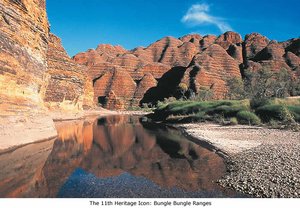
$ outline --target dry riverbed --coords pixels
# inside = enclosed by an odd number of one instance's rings
[[[184,124],[179,126],[184,129],[186,133],[193,137],[206,142],[214,146],[217,151],[221,151],[225,156],[228,169],[227,174],[217,182],[221,185],[255,197],[300,197],[300,132],[295,132],[284,130],[271,129],[248,126],[222,126],[214,124],[200,123],[194,124]]]

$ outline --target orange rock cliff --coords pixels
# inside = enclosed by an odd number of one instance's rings
[[[47,115],[47,111],[43,103],[43,97],[45,92],[47,80],[47,54],[49,34],[49,26],[45,6],[45,1],[41,0],[1,0],[0,3],[0,149],[4,149],[13,146],[31,142],[37,139],[52,137],[57,134],[51,118]]]
[[[37,140],[49,138],[57,135],[52,118],[49,115],[49,110],[59,110],[75,112],[94,107],[92,82],[86,74],[86,68],[76,63],[68,57],[61,44],[59,39],[49,32],[49,25],[46,10],[45,0],[1,0],[0,3],[0,150],[14,146],[33,142]]]
[[[111,109],[123,109],[132,106],[142,105],[144,103],[152,103],[174,95],[179,84],[184,83],[195,93],[199,92],[200,87],[212,88],[215,99],[222,99],[228,90],[226,86],[226,81],[230,78],[234,77],[241,78],[247,72],[252,72],[264,67],[276,71],[283,69],[287,69],[293,76],[299,76],[300,72],[300,59],[299,55],[300,45],[300,39],[298,38],[279,43],[275,41],[271,41],[267,38],[257,33],[247,34],[244,41],[238,33],[232,32],[227,32],[217,37],[212,35],[208,35],[203,37],[197,34],[189,35],[180,38],[168,37],[163,38],[145,48],[141,47],[128,51],[119,46],[99,45],[95,50],[91,49],[86,52],[80,53],[73,57],[75,62],[85,65],[88,69],[87,73],[93,81],[94,93],[94,101],[101,104],[105,107]]]

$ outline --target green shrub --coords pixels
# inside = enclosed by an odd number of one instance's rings
[[[252,100],[251,98],[250,105],[252,109],[256,109],[263,106],[270,105],[274,104],[274,103],[271,99],[263,98],[253,98]]]
[[[295,122],[294,117],[293,115],[285,105],[283,106],[281,106],[280,117],[282,121],[286,124],[296,123]]]
[[[227,118],[230,117],[235,117],[238,112],[243,110],[247,110],[248,109],[244,106],[234,106],[222,105],[220,106],[219,106],[208,111],[208,114],[214,115],[219,114],[217,115],[222,115]]]
[[[205,116],[208,118],[214,118],[222,116],[222,117],[227,118],[235,117],[238,112],[244,110],[249,110],[250,107],[249,100],[235,101],[221,100],[216,101],[204,101],[200,102],[194,101],[177,101],[166,104],[160,103],[155,111],[154,116],[163,119],[169,116],[189,116],[195,118],[196,120],[201,119]]]
[[[241,111],[237,113],[237,118],[239,123],[244,124],[257,125],[261,124],[261,121],[259,117],[253,113],[249,111]]]
[[[225,119],[223,115],[217,115],[219,114],[215,115],[212,117],[215,122],[220,124],[223,125],[224,125],[225,121]]]
[[[195,98],[195,100],[200,101],[205,101],[212,100],[212,99],[214,95],[214,94],[211,88],[202,86],[202,87],[199,88],[199,90],[198,94]]]
[[[268,124],[271,128],[279,128],[280,124],[278,121],[271,119]]]
[[[208,120],[212,120],[211,119],[207,114],[204,113],[206,112],[200,112],[196,114],[190,116],[190,120],[193,122],[203,122]]]
[[[268,122],[273,119],[274,120],[282,120],[280,114],[281,114],[282,106],[280,105],[266,105],[261,107],[260,107],[256,110],[256,114],[265,122]]]
[[[292,114],[293,114],[294,118],[295,121],[300,122],[300,106],[289,106],[287,107]]]
[[[231,120],[235,123],[234,117],[237,119],[238,123],[247,124],[252,124],[256,125],[261,123],[262,121],[271,125],[280,125],[285,124],[290,125],[291,123],[300,122],[300,105],[297,104],[299,100],[290,98],[284,99],[252,99],[251,101],[247,99],[243,100],[223,100],[207,101],[179,100],[172,102],[171,98],[169,103],[160,102],[153,114],[153,119],[163,121],[170,117],[174,120],[179,119],[186,122],[207,121],[207,120],[222,123],[230,124]],[[255,109],[255,114],[251,112]]]
[[[236,117],[232,117],[230,120],[230,124],[233,125],[237,125],[238,123],[238,121]]]
[[[300,99],[292,97],[288,97],[290,98],[278,98],[272,99],[272,104],[277,104],[291,106],[300,106]]]

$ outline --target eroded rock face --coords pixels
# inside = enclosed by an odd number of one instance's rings
[[[200,50],[200,39],[203,38],[199,35],[188,35],[179,39],[171,37],[167,37],[157,41],[146,48],[136,48],[131,51],[126,51],[125,49],[118,47],[103,45],[98,46],[97,50],[90,50],[85,53],[81,53],[73,57],[76,62],[87,66],[89,75],[94,81],[95,101],[100,101],[104,106],[108,105],[103,101],[110,103],[109,108],[116,108],[111,105],[114,101],[111,102],[108,97],[109,93],[113,91],[118,100],[123,100],[125,108],[132,105],[139,105],[141,100],[148,89],[152,88],[157,81],[156,79],[159,79],[174,66],[188,66],[193,58]],[[125,75],[115,80],[115,72],[119,71]],[[124,81],[124,86],[119,89],[115,90],[116,86]],[[111,97],[115,99],[113,95]]]
[[[19,109],[19,112],[31,111],[33,107],[41,111],[42,109],[40,93],[44,87],[45,75],[47,68],[46,61],[46,57],[48,38],[48,23],[44,4],[40,6],[37,2],[26,2],[26,4],[22,1],[11,1],[5,0],[0,2],[0,9],[1,13],[0,20],[0,43],[1,47],[0,54],[0,92],[1,100],[6,102],[1,102],[1,113],[3,114],[14,115],[15,113],[12,109]]]
[[[215,43],[221,46],[226,50],[230,47],[228,46],[235,44],[233,45],[241,46],[243,40],[239,34],[234,32],[227,32],[221,35],[216,39]]]
[[[48,68],[47,73],[50,75],[44,98],[45,104],[50,110],[60,110],[76,112],[85,109],[94,108],[94,100],[93,92],[92,81],[89,77],[86,72],[87,71],[86,66],[80,65],[75,62],[69,57],[64,49],[61,44],[61,40],[53,34],[50,34],[48,52],[47,56]]]
[[[203,39],[200,40],[200,47],[203,49],[205,49],[211,45],[216,41],[217,37],[213,35],[206,35],[208,36],[204,36]]]
[[[188,41],[189,42],[184,42],[178,39],[171,37],[166,37],[160,40],[159,40],[140,52],[134,54],[138,57],[142,57],[149,56],[150,60],[153,62],[157,62],[171,66],[187,66],[190,62],[193,56],[199,51],[193,43]]]
[[[48,37],[49,28],[44,0],[36,0],[32,1],[26,0],[1,0],[0,5],[0,101],[0,149],[4,149],[14,145],[24,144],[39,139],[51,137],[56,135],[56,131],[54,127],[52,119],[46,115],[46,110],[43,103],[42,97],[45,91],[47,82],[47,65],[46,61],[47,57]],[[24,129],[24,126],[30,126],[31,128]]]
[[[292,39],[284,42],[279,43],[276,41],[270,41],[267,46],[263,48],[256,46],[257,52],[251,60],[251,61],[247,59],[245,62],[245,66],[244,70],[249,72],[258,70],[263,68],[268,69],[272,71],[277,72],[281,70],[286,70],[293,76],[297,76],[299,77],[296,71],[299,66],[299,56],[296,55],[297,51],[297,44],[294,44],[298,41],[296,39]],[[257,50],[262,49],[259,51]]]
[[[253,59],[255,61],[260,62],[258,61],[269,60],[282,60],[285,53],[285,48],[280,44],[276,42],[270,42],[264,49],[257,53]]]
[[[119,69],[112,69],[106,73],[98,79],[94,81],[95,96],[94,99],[100,103],[106,108],[111,109],[123,109],[127,106],[129,106],[132,100],[137,86],[136,84],[128,72]]]
[[[284,68],[290,71],[297,76],[297,71],[299,71],[299,39],[294,39],[279,43],[275,41],[271,41],[267,38],[257,33],[247,34],[244,41],[238,33],[232,32],[227,32],[217,37],[213,35],[201,36],[197,34],[187,35],[177,39],[173,37],[166,37],[159,40],[145,48],[141,47],[128,51],[119,46],[99,45],[97,49],[78,54],[73,58],[76,62],[87,66],[89,76],[94,80],[95,100],[106,100],[111,103],[107,95],[111,92],[112,78],[113,76],[111,71],[116,71],[120,70],[127,75],[124,79],[129,80],[128,73],[136,84],[134,91],[134,86],[130,85],[127,90],[134,93],[119,93],[115,90],[113,90],[116,97],[112,96],[115,99],[123,100],[124,95],[133,97],[129,98],[123,103],[125,107],[138,105],[144,102],[155,102],[170,96],[175,96],[177,86],[180,82],[180,80],[188,85],[193,92],[198,93],[200,87],[207,87],[211,88],[217,99],[223,98],[226,93],[226,80],[234,76],[241,78],[247,72],[257,71],[262,68],[269,68],[274,71],[278,71]],[[143,89],[149,89],[145,92],[140,89],[139,83],[143,83]],[[148,82],[142,82],[146,75]],[[110,108],[114,108],[114,106],[110,104]],[[153,83],[157,83],[155,87]]]
[[[236,77],[241,78],[239,66],[237,62],[230,56],[228,54],[224,48],[216,44],[214,44],[209,47],[203,52],[199,54],[194,57],[192,66],[186,71],[187,75],[185,77],[194,78],[187,80],[189,81],[185,84],[192,85],[195,89],[197,93],[201,86],[212,89],[214,93],[214,97],[217,99],[221,99],[224,98],[227,91],[226,82],[229,78]],[[191,71],[195,71],[192,74]]]
[[[141,103],[139,103],[143,98],[146,92],[150,89],[156,86],[157,85],[157,81],[156,80],[151,73],[146,73],[139,83],[134,94],[134,97],[131,104],[134,106],[137,106]]]
[[[266,47],[269,43],[270,42],[268,38],[265,37],[260,34],[256,33],[254,33],[246,35],[244,43],[244,49],[245,53],[244,55],[246,59],[250,59],[252,58],[259,52]]]
[[[49,110],[67,110],[73,113],[94,107],[94,94],[93,83],[87,74],[87,68],[71,60],[62,46],[60,39],[49,32],[49,26],[46,11],[45,0],[2,0],[0,3],[0,150],[15,146],[53,137],[57,135],[52,118],[49,115]],[[125,52],[119,47],[115,47],[115,53],[106,56],[114,56],[119,52]],[[97,48],[100,52],[105,46]]]
[[[300,56],[300,38],[295,38],[297,39],[293,39],[289,41],[287,41],[287,45],[288,45],[286,49],[286,50],[291,52],[298,56]]]
[[[233,44],[229,45],[229,46],[227,50],[227,53],[233,58],[240,64],[243,63],[243,48],[240,46],[234,45],[236,44]]]
[[[144,76],[146,74],[151,74],[155,79],[159,79],[170,69],[169,66],[163,65],[165,64],[157,63],[150,63],[152,64],[148,64],[142,67],[137,69],[132,73],[131,73],[134,80],[141,80]]]
[[[285,58],[287,63],[293,70],[300,66],[300,57],[296,56],[295,54],[291,52],[287,52],[285,55]]]

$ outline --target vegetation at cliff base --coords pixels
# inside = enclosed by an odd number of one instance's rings
[[[173,97],[168,98],[163,101],[158,103],[156,108],[151,116],[155,120],[173,123],[181,123],[192,122],[211,121],[226,125],[244,124],[249,125],[267,125],[278,128],[299,126],[300,120],[300,97],[286,97],[294,93],[299,94],[298,90],[299,86],[294,83],[295,81],[283,70],[275,74],[267,70],[263,69],[250,75],[243,81],[237,78],[233,78],[227,81],[228,92],[226,96],[229,99],[223,100],[213,100],[213,93],[210,88],[200,87],[199,91],[191,98],[184,97],[184,92],[189,90],[184,85],[180,85],[180,89],[182,93],[183,97],[177,100]]]
[[[242,124],[251,125],[272,124],[273,127],[278,126],[295,124],[296,122],[300,122],[300,105],[289,105],[290,99],[286,99],[285,103],[283,99],[277,100],[279,99],[270,100],[267,104],[254,108],[251,107],[249,98],[244,100],[227,100],[205,101],[175,101],[168,103],[162,103],[154,110],[154,114],[151,116],[154,120],[175,123],[198,122],[211,121],[226,125]],[[300,103],[300,98],[295,100]],[[283,103],[281,104],[275,104],[277,103]]]

